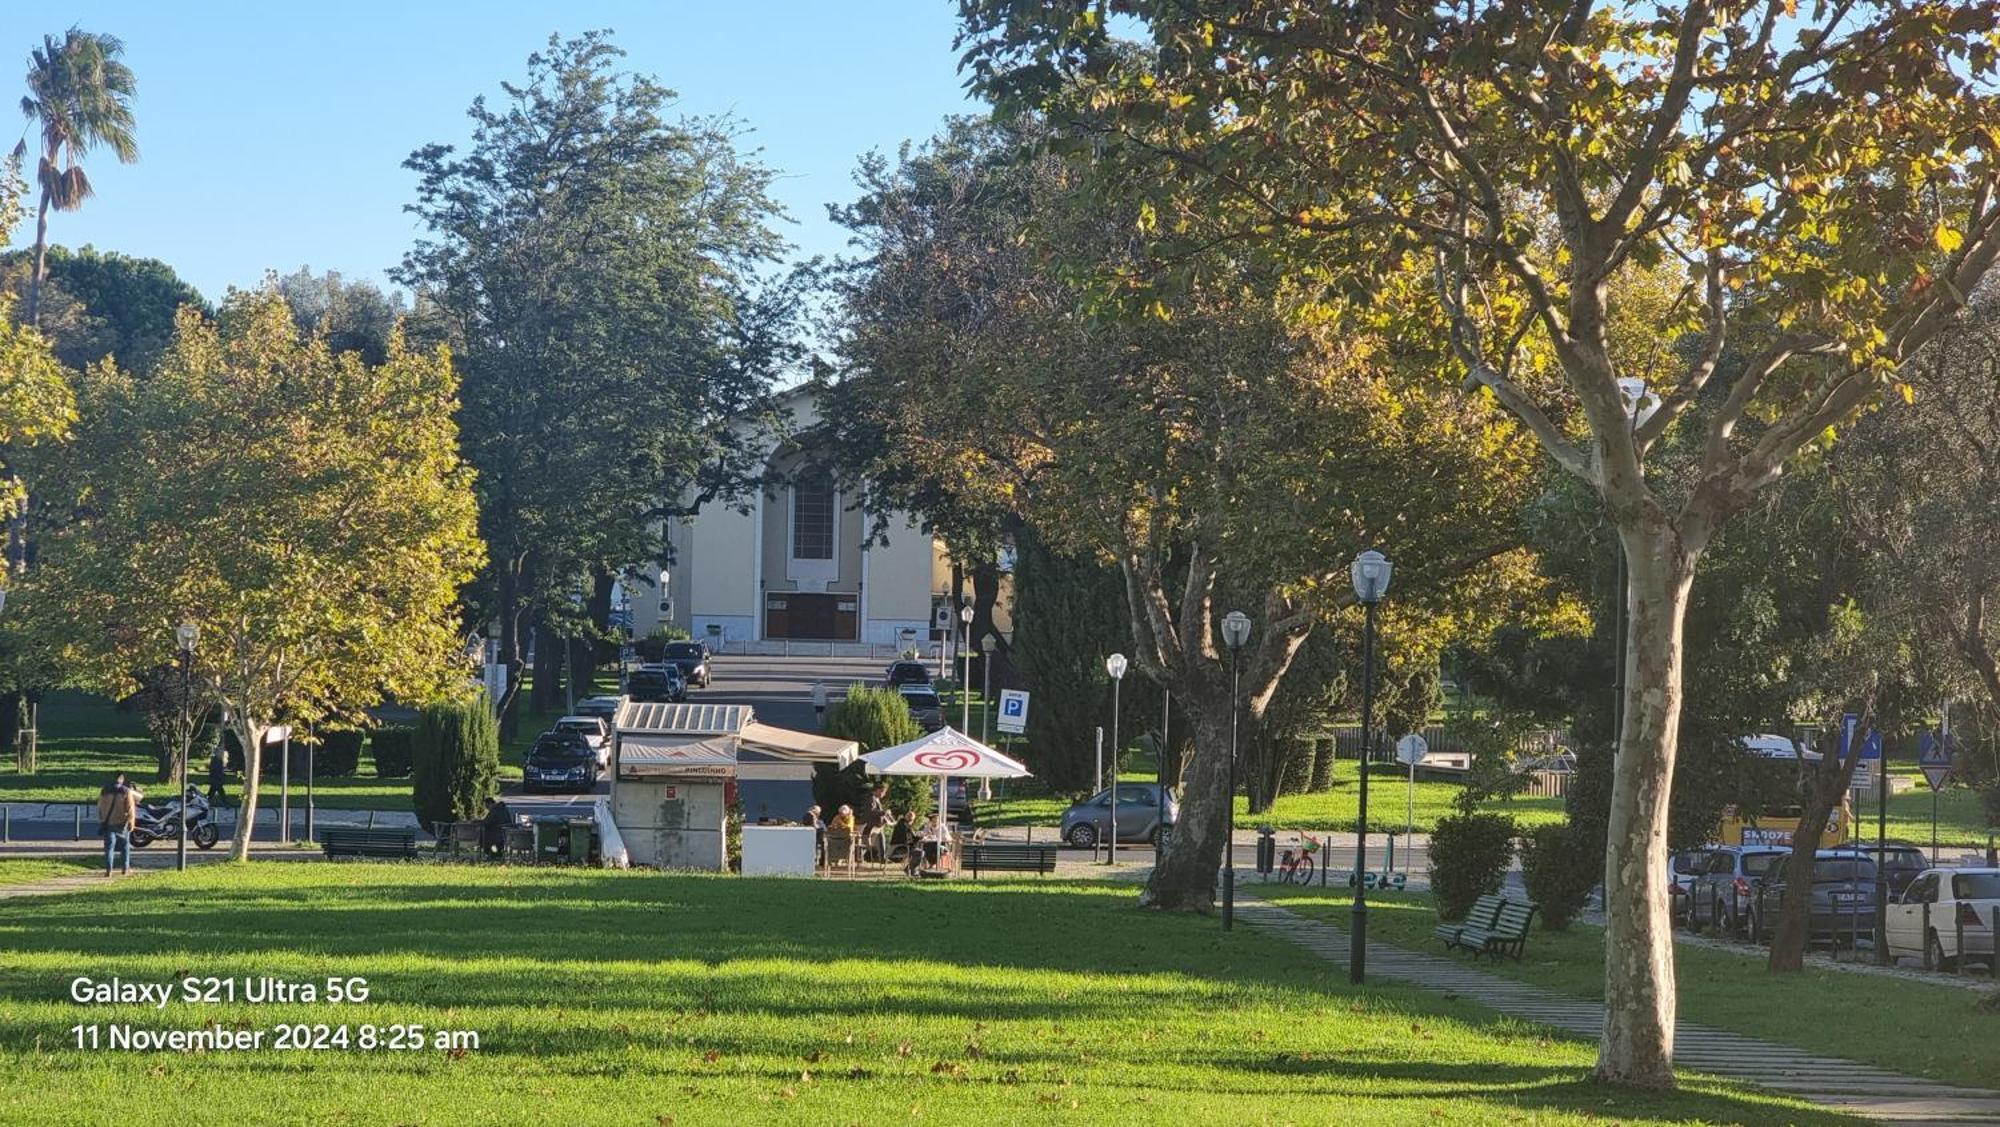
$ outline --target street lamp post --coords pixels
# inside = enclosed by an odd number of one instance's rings
[[[1225,800],[1225,826],[1223,892],[1223,926],[1226,931],[1233,929],[1233,910],[1235,879],[1234,866],[1234,808],[1240,691],[1240,653],[1251,632],[1251,621],[1242,611],[1231,611],[1224,618],[1222,624],[1223,639],[1231,657],[1232,688],[1230,701],[1232,717]]]
[[[1120,687],[1127,668],[1127,659],[1121,654],[1115,653],[1106,658],[1105,667],[1113,682],[1113,708],[1112,723],[1109,845],[1107,865],[1115,866],[1118,828],[1119,799],[1118,790],[1119,762],[1122,745],[1119,740]]]
[[[1364,662],[1361,749],[1357,760],[1360,783],[1355,873],[1355,894],[1352,907],[1350,962],[1350,982],[1358,985],[1365,981],[1365,951],[1367,920],[1366,895],[1366,860],[1369,792],[1368,763],[1372,737],[1376,624],[1377,609],[1388,588],[1392,569],[1390,562],[1378,552],[1370,550],[1360,554],[1351,565],[1351,577],[1357,598],[1364,606]]]
[[[961,607],[959,615],[964,629],[961,651],[963,655],[963,673],[960,683],[960,691],[962,707],[962,721],[960,731],[967,732],[969,728],[970,676],[970,666],[972,651],[970,631],[974,616],[973,606],[966,604]]]
[[[989,731],[991,703],[991,660],[998,646],[994,637],[990,632],[981,639],[980,646],[982,657],[982,710],[981,743],[989,743]]]
[[[177,827],[176,869],[185,872],[187,865],[187,842],[189,831],[187,815],[188,763],[193,737],[191,682],[191,663],[198,636],[198,627],[190,622],[178,626],[175,631],[180,668],[182,696],[181,705],[182,718],[178,768]]]

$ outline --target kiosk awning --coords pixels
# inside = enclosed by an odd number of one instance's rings
[[[625,735],[620,737],[618,753],[618,770],[621,777],[726,777],[734,773],[736,760],[733,737],[699,740],[652,738]]]
[[[858,755],[859,745],[854,741],[841,739],[772,726],[752,721],[743,728],[741,737],[744,748],[796,760],[833,762],[845,766]]]

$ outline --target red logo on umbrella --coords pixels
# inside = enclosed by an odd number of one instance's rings
[[[927,751],[919,752],[912,756],[913,761],[923,767],[942,772],[948,772],[970,768],[980,762],[980,756],[975,752],[967,750],[947,750],[945,751]]]

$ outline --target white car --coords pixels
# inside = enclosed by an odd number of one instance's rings
[[[591,748],[601,769],[609,769],[610,743],[610,733],[605,721],[595,716],[571,715],[560,718],[550,730],[561,732],[574,732],[580,734]]]
[[[2000,910],[2000,868],[1929,869],[1912,880],[1898,900],[1887,907],[1885,924],[1889,955],[1893,959],[1905,955],[1918,958],[1933,969],[1952,969],[1962,956],[1994,958],[1994,913]]]

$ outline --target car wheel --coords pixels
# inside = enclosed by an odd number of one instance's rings
[[[1069,843],[1074,847],[1080,849],[1091,849],[1097,847],[1099,836],[1097,828],[1091,824],[1086,822],[1077,824],[1071,828],[1067,835]]]

